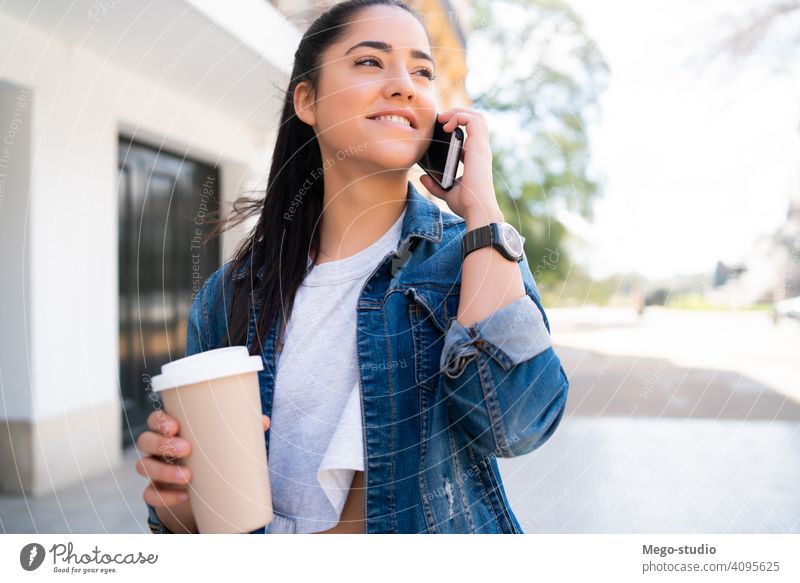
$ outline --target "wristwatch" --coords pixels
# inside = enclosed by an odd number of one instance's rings
[[[465,233],[462,240],[462,259],[474,250],[489,246],[497,248],[504,257],[510,260],[520,262],[523,258],[523,239],[511,223],[504,222],[494,222]]]

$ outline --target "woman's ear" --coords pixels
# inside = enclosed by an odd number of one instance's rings
[[[299,119],[310,126],[314,126],[316,122],[314,109],[313,94],[308,82],[304,81],[299,83],[295,88],[293,96],[293,100],[295,111]]]

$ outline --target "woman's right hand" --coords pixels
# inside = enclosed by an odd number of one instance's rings
[[[136,465],[137,473],[151,480],[144,491],[143,497],[145,502],[155,507],[171,507],[188,503],[188,486],[192,477],[190,468],[179,464],[179,460],[188,456],[191,451],[190,442],[178,436],[179,422],[160,408],[150,414],[147,419],[148,431],[143,432],[137,439],[136,446],[140,451],[150,455],[137,460]],[[262,421],[265,433],[268,429],[270,421],[267,416],[262,415]]]
[[[191,472],[188,467],[179,465],[179,460],[189,455],[191,447],[188,441],[178,437],[179,425],[177,420],[159,408],[152,412],[147,419],[148,431],[143,432],[138,438],[136,444],[139,451],[150,455],[136,461],[136,472],[151,480],[145,489],[143,497],[145,502],[155,507],[171,507],[188,502],[188,485],[191,479]]]

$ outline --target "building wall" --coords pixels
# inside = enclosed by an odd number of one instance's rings
[[[0,81],[0,129],[5,133],[20,94],[27,104],[13,150],[13,164],[7,169],[0,218],[3,320],[0,360],[3,382],[0,421],[0,492],[37,495],[104,471],[118,462],[121,454],[120,398],[118,377],[117,140],[120,132],[143,137],[219,166],[222,178],[222,203],[227,204],[265,171],[269,146],[274,137],[242,116],[235,116],[221,104],[213,106],[192,95],[110,61],[107,57],[3,14],[0,18],[0,53],[9,56]],[[222,245],[227,257],[244,228],[228,233]]]

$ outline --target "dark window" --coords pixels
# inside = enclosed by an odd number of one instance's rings
[[[163,364],[184,356],[188,313],[194,296],[208,276],[221,266],[219,239],[215,239],[203,247],[199,237],[208,232],[208,215],[218,208],[219,173],[216,167],[122,137],[119,141],[119,318],[120,378],[123,406],[123,447],[129,447],[146,427],[146,417],[160,405],[150,390],[149,378],[158,374]]]

